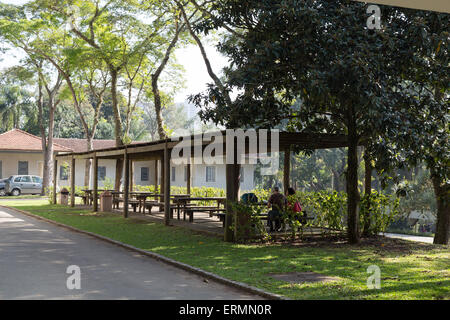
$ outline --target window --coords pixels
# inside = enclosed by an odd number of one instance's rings
[[[40,177],[34,176],[32,177],[33,183],[42,183],[42,179]]]
[[[2,162],[0,159],[0,180],[2,177]]]
[[[171,181],[175,182],[176,180],[176,167],[172,167],[171,170]]]
[[[18,177],[14,179],[14,183],[15,181],[16,183],[21,181],[21,177]]]
[[[67,181],[69,176],[69,171],[67,166],[60,166],[60,180],[63,181]]]
[[[21,176],[21,181],[19,182],[27,183],[31,183],[31,177],[29,176],[23,176],[22,178]]]
[[[19,161],[18,164],[18,175],[28,175],[28,161]]]
[[[206,169],[206,182],[216,182],[216,171],[214,166],[207,166]]]
[[[240,170],[240,183],[243,183],[244,181],[244,169],[241,165]]]
[[[149,181],[149,168],[147,167],[141,167],[141,181]]]
[[[98,169],[98,180],[100,181],[104,181],[106,177],[106,167],[104,166],[99,166]]]

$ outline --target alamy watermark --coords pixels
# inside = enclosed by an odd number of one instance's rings
[[[376,265],[372,265],[367,268],[367,273],[370,274],[370,275],[367,280],[367,287],[372,290],[375,289],[381,289],[381,272],[380,268]]]
[[[381,10],[379,6],[377,5],[369,5],[367,8],[366,12],[367,14],[371,14],[366,23],[368,29],[372,30],[377,29],[375,30],[380,30],[381,28]]]
[[[71,265],[67,267],[66,272],[66,273],[71,275],[66,279],[66,286],[68,290],[80,290],[81,288],[81,270],[79,266],[75,265]]]
[[[175,165],[198,164],[205,164],[209,165],[218,164],[257,164],[258,162],[262,165],[261,172],[262,175],[275,175],[279,169],[279,130],[268,130],[264,129],[258,130],[251,129],[247,130],[239,129],[234,130],[229,129],[224,132],[220,131],[208,132],[199,133],[192,135],[183,131],[177,131],[175,136],[171,138],[173,142],[178,142],[171,152],[171,159]]]

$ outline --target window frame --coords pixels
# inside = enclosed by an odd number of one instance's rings
[[[18,164],[18,175],[29,175],[29,161],[20,161],[19,159]],[[25,169],[23,168],[21,168],[21,164],[26,164],[26,173],[21,173],[21,169]]]
[[[140,175],[140,181],[149,181],[150,169],[149,167],[141,167],[140,170],[141,168]],[[146,170],[146,174],[145,172]]]
[[[176,168],[177,167],[173,166],[171,168],[171,175],[170,173],[171,182],[176,182]]]
[[[216,181],[216,167],[214,166],[206,166],[206,169],[205,182],[210,183],[215,183]]]
[[[98,181],[105,181],[106,177],[106,166],[98,166],[97,171],[97,175]],[[102,172],[103,171],[105,172]]]
[[[59,173],[59,177],[60,181],[68,181],[69,179],[69,168],[67,166],[61,165],[60,168]]]

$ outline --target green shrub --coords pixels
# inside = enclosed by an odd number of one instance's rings
[[[370,228],[366,234],[375,235],[381,232],[385,232],[388,226],[400,215],[399,206],[399,199],[395,196],[391,196],[380,193],[375,190],[372,190],[371,194],[362,196],[360,207],[360,222],[363,227],[369,218],[370,220]]]
[[[270,237],[265,227],[263,221],[259,217],[264,209],[259,206],[239,202],[232,204],[233,211],[235,214],[233,221],[233,223],[231,227],[233,231],[236,230],[235,235],[235,242],[246,242],[250,240],[259,239],[263,241],[266,241],[270,239]]]

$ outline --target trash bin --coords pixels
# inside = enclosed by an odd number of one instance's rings
[[[100,212],[112,212],[112,193],[108,191],[104,191],[100,196]]]
[[[68,205],[69,197],[70,192],[69,191],[67,188],[63,188],[60,192],[60,204],[63,205]]]

